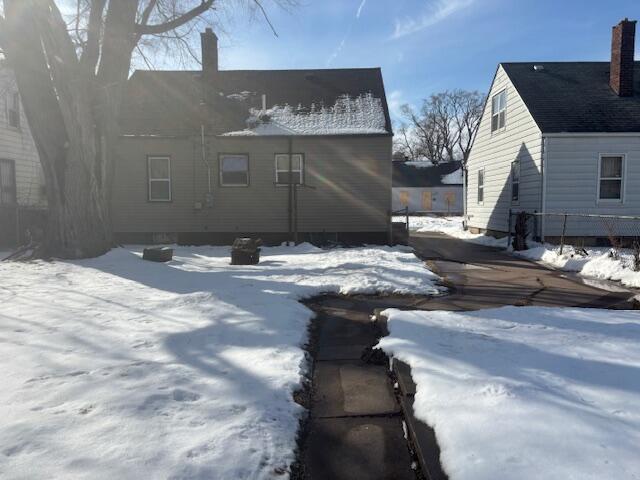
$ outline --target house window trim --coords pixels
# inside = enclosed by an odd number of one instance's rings
[[[16,161],[12,159],[4,158],[0,158],[0,163],[6,163],[11,165],[11,170],[13,185],[13,197],[12,202],[8,203],[2,203],[1,193],[0,196],[0,206],[17,206],[17,186],[16,165]],[[1,178],[0,180],[0,190],[1,188]]]
[[[490,103],[491,104],[490,127],[491,135],[498,134],[506,130],[507,122],[507,117],[506,119],[508,101],[507,94],[507,89],[506,87],[491,96]],[[493,109],[493,99],[502,94],[505,96],[504,109],[499,111],[494,114]],[[504,125],[501,127],[499,127],[499,119],[498,122],[498,128],[494,129],[493,126],[493,116],[498,115],[504,110]]]
[[[148,202],[155,203],[170,203],[173,201],[172,188],[171,159],[171,155],[163,155],[156,154],[152,155],[147,155],[147,166],[148,188],[148,194],[147,198]],[[151,178],[151,162],[155,159],[164,159],[168,160],[168,178]],[[167,182],[169,185],[169,198],[152,198],[152,191],[151,186],[152,182]]]
[[[18,91],[14,89],[7,91],[5,95],[5,110],[7,125],[8,128],[18,131],[22,130],[21,107],[21,102],[20,95]],[[17,115],[17,125],[11,125],[11,117],[10,112],[13,110],[9,107],[13,99],[17,99],[16,111]]]
[[[484,167],[477,169],[477,188],[476,192],[477,196],[477,205],[484,205],[485,195],[486,180],[485,169]],[[480,175],[482,172],[482,187],[480,187]],[[480,200],[480,190],[482,190],[482,200]]]
[[[521,163],[519,159],[518,159],[511,162],[510,181],[511,179],[511,205],[520,205],[520,197],[521,175]],[[518,181],[516,182],[514,180],[514,167],[517,163],[518,169]],[[517,182],[518,186],[518,196],[514,200],[513,187]]]
[[[274,180],[276,187],[288,187],[289,183],[284,183],[278,182],[278,172],[288,173],[290,170],[278,170],[278,157],[283,156],[287,157],[290,155],[287,153],[276,153],[274,156],[274,165],[275,169],[274,176]],[[293,169],[292,172],[295,173],[300,172],[300,183],[294,184],[300,186],[305,185],[305,155],[302,153],[292,153],[291,155],[292,157],[297,155],[300,156],[301,161],[300,166],[300,170]]]
[[[240,153],[222,152],[218,154],[218,168],[219,172],[218,179],[219,186],[223,188],[248,188],[251,184],[251,166],[250,157],[249,153]],[[247,180],[246,184],[224,184],[223,179],[222,159],[227,156],[246,157],[247,161]]]
[[[623,205],[625,202],[626,190],[625,186],[627,175],[627,153],[600,153],[598,158],[597,169],[596,198],[596,202],[599,206],[601,204],[610,205]],[[621,170],[621,179],[620,177],[621,188],[620,199],[604,199],[600,198],[600,189],[602,180],[618,180],[618,178],[610,177],[601,177],[602,159],[604,157],[621,157],[622,161]]]

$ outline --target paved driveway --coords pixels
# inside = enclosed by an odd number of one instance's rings
[[[634,294],[623,288],[614,288],[615,291],[609,291],[586,284],[575,276],[546,268],[533,262],[518,258],[499,249],[484,246],[456,239],[439,233],[413,233],[410,242],[420,256],[426,260],[437,273],[444,277],[451,289],[451,295],[425,302],[418,308],[430,310],[473,310],[510,305],[528,305],[560,307],[596,307],[600,308],[629,307],[627,300]]]

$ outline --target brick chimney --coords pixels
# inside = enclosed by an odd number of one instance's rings
[[[217,37],[211,28],[206,28],[205,32],[201,33],[202,64],[202,68],[204,76],[208,76],[218,71],[218,39]]]
[[[630,21],[626,18],[617,25],[613,27],[610,72],[610,85],[616,94],[622,97],[634,96],[634,50],[636,21]]]

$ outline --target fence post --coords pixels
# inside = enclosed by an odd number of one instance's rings
[[[508,220],[508,235],[507,250],[511,244],[512,238],[511,232],[512,222],[512,209],[509,209],[508,214],[509,215]]]
[[[563,254],[563,250],[565,237],[567,220],[567,214],[565,213],[563,222],[563,226],[561,238],[560,253],[561,256]]]
[[[538,230],[538,221],[537,210],[534,210],[533,217],[533,229],[534,227],[533,237],[535,241],[539,241]]]
[[[409,231],[409,208],[407,205],[405,208],[406,223],[407,235]]]

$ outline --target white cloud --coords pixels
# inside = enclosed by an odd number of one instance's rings
[[[403,37],[417,32],[442,21],[451,15],[463,8],[470,6],[475,0],[432,0],[428,5],[424,12],[418,17],[406,17],[401,20],[396,19],[394,32],[391,37],[393,39]]]
[[[403,92],[400,90],[392,90],[388,96],[387,101],[390,114],[393,120],[399,120],[401,116],[401,107],[405,102],[403,98]]]
[[[359,6],[356,14],[356,18],[360,18],[362,11],[367,1],[368,0],[362,0]]]
[[[327,66],[330,66],[333,62],[338,56],[341,52],[345,45],[348,35],[342,39],[342,40],[338,46],[334,51],[329,57],[327,61]],[[350,34],[350,29],[349,32]]]

